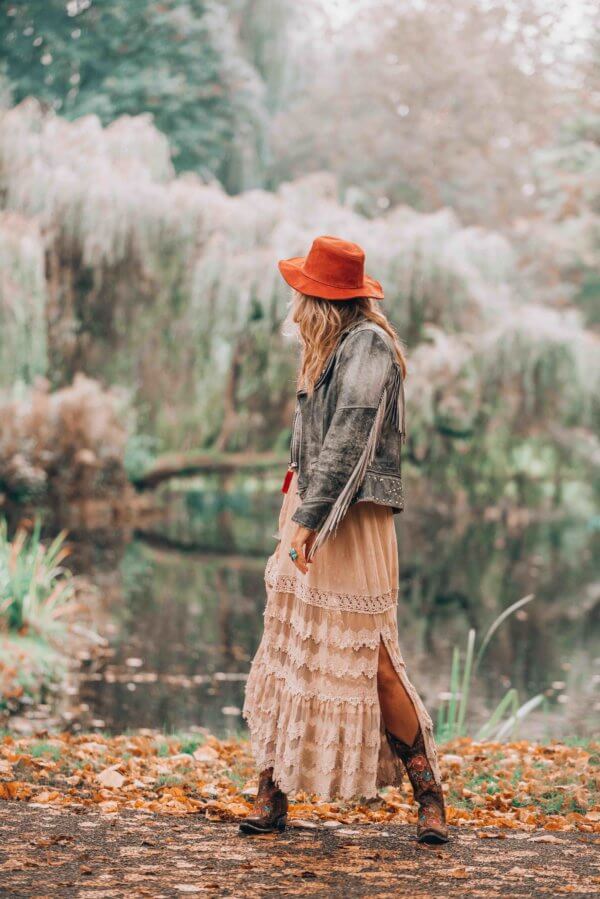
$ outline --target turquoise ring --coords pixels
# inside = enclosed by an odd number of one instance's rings
[[[289,555],[293,562],[298,558],[298,553],[296,549],[292,547],[289,551]]]

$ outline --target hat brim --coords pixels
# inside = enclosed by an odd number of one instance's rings
[[[379,282],[365,274],[362,285],[356,288],[347,289],[335,287],[312,279],[302,270],[306,257],[295,257],[290,259],[282,260],[277,264],[285,281],[292,287],[304,294],[332,300],[343,300],[358,297],[368,297],[382,300],[384,297],[383,288]]]

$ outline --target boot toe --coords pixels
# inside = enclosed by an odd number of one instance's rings
[[[240,823],[239,828],[240,833],[252,835],[253,834],[264,834],[276,832],[282,832],[285,830],[287,821],[285,817],[280,817],[274,820],[266,820],[258,818],[247,818]]]
[[[449,842],[449,837],[448,833],[431,829],[418,833],[417,840],[418,842],[430,845],[440,845]]]

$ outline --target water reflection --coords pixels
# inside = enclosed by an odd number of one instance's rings
[[[181,731],[198,724],[221,734],[243,729],[239,712],[243,699],[244,677],[260,637],[265,596],[263,577],[265,561],[275,542],[272,535],[281,496],[272,485],[258,483],[228,496],[205,489],[171,490],[163,498],[167,513],[125,544],[116,559],[114,546],[80,547],[80,565],[102,586],[107,617],[103,622],[114,654],[83,671],[80,698],[90,706],[90,716],[112,731],[148,726]],[[474,701],[474,716],[482,721],[510,685],[518,689],[521,701],[554,684],[553,697],[521,727],[522,735],[540,737],[593,733],[600,706],[600,606],[594,578],[594,554],[599,534],[581,521],[527,523],[498,520],[465,521],[450,528],[447,523],[429,516],[396,516],[402,570],[399,615],[401,647],[413,679],[434,715],[440,691],[447,690],[452,646],[464,647],[469,626],[483,633],[500,611],[527,593],[535,593],[535,600],[501,627],[490,644],[477,679]]]

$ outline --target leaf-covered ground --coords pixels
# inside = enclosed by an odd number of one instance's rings
[[[245,816],[251,807],[256,780],[248,743],[242,740],[220,741],[211,736],[178,738],[145,733],[112,737],[67,734],[36,739],[5,736],[0,742],[0,799],[20,800],[59,807],[95,808],[108,815],[128,808],[169,815],[197,814],[214,821],[235,821]],[[463,738],[439,748],[450,823],[462,827],[491,827],[516,830],[580,831],[586,833],[600,833],[600,743],[570,746],[562,744],[538,745],[524,741],[512,743],[476,742]],[[313,823],[365,824],[414,823],[416,818],[407,781],[400,789],[384,788],[376,800],[360,803],[314,801],[300,793],[291,806],[291,817]]]
[[[0,743],[0,807],[0,896],[167,897],[198,893],[217,896],[411,896],[415,897],[596,895],[600,893],[600,746],[476,743],[465,739],[440,747],[452,840],[448,846],[432,849],[415,844],[415,812],[408,785],[386,791],[369,803],[319,802],[299,794],[291,806],[291,825],[284,835],[253,838],[239,837],[236,822],[250,810],[256,777],[247,742],[198,737],[177,738],[145,733],[118,737],[60,735],[34,739],[5,736]]]

